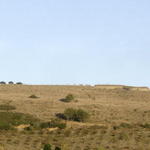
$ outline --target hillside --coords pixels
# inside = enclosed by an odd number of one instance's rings
[[[4,146],[6,150],[39,150],[44,142],[51,143],[55,145],[60,145],[65,150],[98,150],[98,148],[112,150],[150,150],[150,144],[150,89],[143,87],[130,87],[124,86],[120,88],[112,88],[112,86],[107,86],[108,88],[100,86],[64,86],[30,85],[0,85],[0,105],[8,104],[17,108],[9,112],[14,112],[32,115],[32,116],[44,121],[48,121],[56,117],[56,113],[63,113],[66,108],[80,108],[86,110],[91,116],[87,122],[83,123],[75,122],[71,121],[67,121],[67,128],[63,130],[58,130],[50,132],[46,131],[36,131],[38,130],[27,132],[23,131],[21,132],[0,130],[0,143]],[[73,94],[75,97],[75,101],[68,103],[60,101],[63,98],[68,94]],[[28,98],[32,95],[35,95],[39,98]]]

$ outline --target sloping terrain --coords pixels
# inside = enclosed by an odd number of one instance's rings
[[[53,118],[55,118],[57,113],[61,113],[67,108],[81,108],[89,112],[91,116],[89,120],[85,123],[81,123],[68,121],[66,129],[53,131],[30,131],[28,132],[24,131],[20,132],[12,131],[7,131],[1,130],[0,137],[0,143],[4,146],[6,150],[40,150],[42,145],[45,143],[50,143],[54,145],[59,145],[65,150],[99,150],[98,148],[105,150],[150,150],[150,91],[131,90],[126,88],[117,89],[108,89],[98,88],[94,86],[62,86],[18,85],[0,85],[0,105],[4,105],[8,104],[16,107],[16,110],[9,110],[9,112],[14,112],[26,114],[29,114],[44,121],[48,121]],[[75,97],[75,101],[68,103],[66,103],[59,100],[63,98],[68,94],[73,94]],[[28,98],[33,94],[39,98]]]

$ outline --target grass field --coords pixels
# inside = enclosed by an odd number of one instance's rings
[[[68,124],[66,129],[55,129],[49,130],[45,129],[21,130],[22,131],[14,130],[0,130],[0,150],[2,146],[7,150],[40,150],[45,143],[49,143],[55,146],[60,146],[64,150],[150,150],[150,90],[141,91],[143,90],[132,90],[124,88],[100,88],[93,86],[61,86],[27,85],[0,85],[0,122],[7,122],[3,119],[11,120],[7,115],[10,114],[23,114],[27,117],[21,117],[20,124],[26,124],[38,120],[45,122],[49,121],[56,117],[56,114],[63,113],[66,108],[84,109],[86,111],[90,114],[90,118],[85,122],[64,121]],[[66,103],[60,100],[64,98],[69,94],[73,94],[76,100]],[[4,113],[7,114],[4,118]],[[25,119],[25,121],[21,119]]]

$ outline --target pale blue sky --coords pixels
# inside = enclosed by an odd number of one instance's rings
[[[0,80],[8,81],[10,80],[17,81],[21,81],[28,84],[122,84],[142,86],[150,86],[150,4],[150,0],[66,0],[0,0]]]

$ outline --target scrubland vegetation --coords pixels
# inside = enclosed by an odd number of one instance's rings
[[[64,115],[63,113],[65,119],[68,120],[76,121],[81,122],[86,122],[84,121],[88,120],[89,116],[89,113],[81,109],[78,109],[68,108],[64,111]]]
[[[65,102],[71,102],[75,100],[75,96],[73,94],[69,94],[64,98],[60,99],[60,101]]]
[[[11,84],[17,84],[22,85],[23,83],[22,82],[18,82],[14,83],[13,81],[9,81],[8,84],[10,85]],[[4,81],[0,81],[1,86],[2,85],[6,85],[8,83],[6,82]]]
[[[36,98],[34,99],[38,98],[39,98],[39,97],[33,94],[30,96],[28,97],[31,98]]]
[[[126,89],[116,89],[110,90],[87,86],[28,86],[24,85],[20,86],[2,85],[0,87],[0,150],[67,150],[150,150],[150,91],[130,91],[130,88]]]

